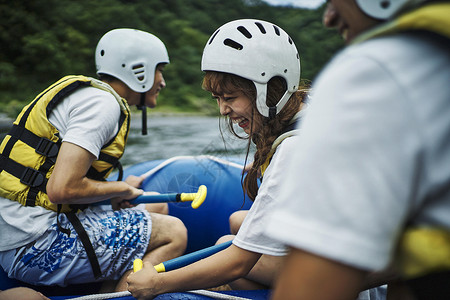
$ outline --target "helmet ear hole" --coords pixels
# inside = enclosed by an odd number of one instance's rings
[[[136,64],[134,65],[133,65],[132,69],[137,80],[143,82],[141,81],[145,81],[145,68],[143,64]]]

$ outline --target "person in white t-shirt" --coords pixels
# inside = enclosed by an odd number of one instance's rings
[[[100,80],[83,76],[66,76],[38,95],[19,115],[12,128],[1,144],[0,169],[0,264],[9,277],[34,285],[57,285],[62,286],[103,281],[116,281],[115,290],[126,290],[126,282],[119,279],[131,269],[134,259],[139,258],[154,264],[176,257],[184,253],[187,241],[186,228],[180,220],[167,214],[167,205],[144,205],[132,206],[129,201],[144,193],[139,187],[143,178],[131,175],[123,182],[119,160],[123,153],[128,135],[131,116],[129,106],[136,105],[142,109],[155,106],[160,90],[166,86],[162,73],[164,66],[169,63],[168,53],[162,41],[152,34],[134,29],[122,28],[109,31],[99,41],[96,50],[96,66]],[[120,169],[118,181],[106,181],[107,177],[114,168]],[[94,204],[111,198],[111,206]]]
[[[245,19],[230,22],[222,26],[211,36],[204,49],[202,60],[202,70],[206,72],[203,82],[203,88],[211,93],[219,107],[220,113],[228,118],[230,130],[237,135],[233,126],[238,126],[246,133],[244,137],[255,143],[256,151],[252,167],[248,172],[243,183],[245,191],[254,202],[239,232],[229,247],[209,257],[180,269],[158,274],[151,265],[144,263],[144,268],[128,277],[129,290],[135,298],[142,299],[151,298],[162,293],[214,287],[229,283],[233,289],[256,289],[271,286],[279,267],[282,256],[286,255],[286,247],[265,235],[263,231],[266,214],[273,208],[273,201],[279,192],[278,184],[286,166],[286,156],[293,151],[291,139],[292,130],[302,114],[301,108],[307,92],[299,87],[300,75],[300,59],[295,45],[286,32],[276,25],[265,21]],[[258,180],[261,174],[263,178],[258,189]]]
[[[279,202],[266,226],[266,234],[292,247],[277,281],[273,299],[355,299],[369,272],[379,272],[389,267],[400,276],[395,282],[388,282],[387,299],[450,299],[450,156],[450,53],[449,49],[450,1],[372,0],[329,0],[324,15],[324,25],[337,28],[348,44],[324,69],[312,86],[311,103],[301,128],[302,136],[295,142],[296,146],[283,177]]]

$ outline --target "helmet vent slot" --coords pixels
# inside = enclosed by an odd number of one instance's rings
[[[235,41],[232,40],[227,38],[228,39],[225,39],[223,43],[227,46],[228,46],[237,50],[242,50],[243,48],[243,46]]]
[[[266,34],[266,31],[262,24],[258,22],[255,22],[256,25],[259,29],[261,33]]]
[[[252,36],[250,32],[244,27],[243,26],[239,26],[237,29],[248,39],[252,38]]]
[[[275,31],[276,35],[280,36],[280,31],[278,27],[277,26],[273,26],[273,27]]]
[[[208,44],[211,44],[218,33],[219,33],[220,29],[216,31],[210,39]]]
[[[288,38],[289,45],[290,43],[292,46],[293,43],[292,39],[289,37]]]
[[[143,64],[136,64],[132,66],[132,69],[134,74],[139,81],[144,81],[145,79],[145,68]]]
[[[390,4],[390,1],[382,1],[380,4],[380,6],[384,9],[385,9],[389,8]]]

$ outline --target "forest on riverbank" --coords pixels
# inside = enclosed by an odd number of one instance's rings
[[[94,51],[99,38],[109,30],[122,27],[142,29],[157,35],[167,46],[171,62],[166,68],[164,74],[167,86],[161,93],[158,101],[159,111],[182,111],[215,114],[217,110],[209,95],[201,89],[202,74],[200,64],[203,48],[210,35],[221,25],[231,20],[243,18],[255,18],[272,22],[280,26],[289,34],[296,44],[301,57],[302,79],[312,80],[327,61],[343,44],[340,37],[332,30],[322,28],[321,19],[324,6],[314,10],[291,7],[270,6],[261,0],[81,0],[74,1],[70,0],[0,0],[0,113],[15,115],[22,106],[32,100],[37,94],[59,78],[71,74],[81,74],[95,77]]]

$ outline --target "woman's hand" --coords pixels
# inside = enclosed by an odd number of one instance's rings
[[[133,272],[127,277],[128,289],[131,292],[132,296],[139,300],[152,299],[158,295],[157,290],[157,285],[156,285],[158,274],[153,265],[149,262],[144,261],[142,269],[135,273]]]

